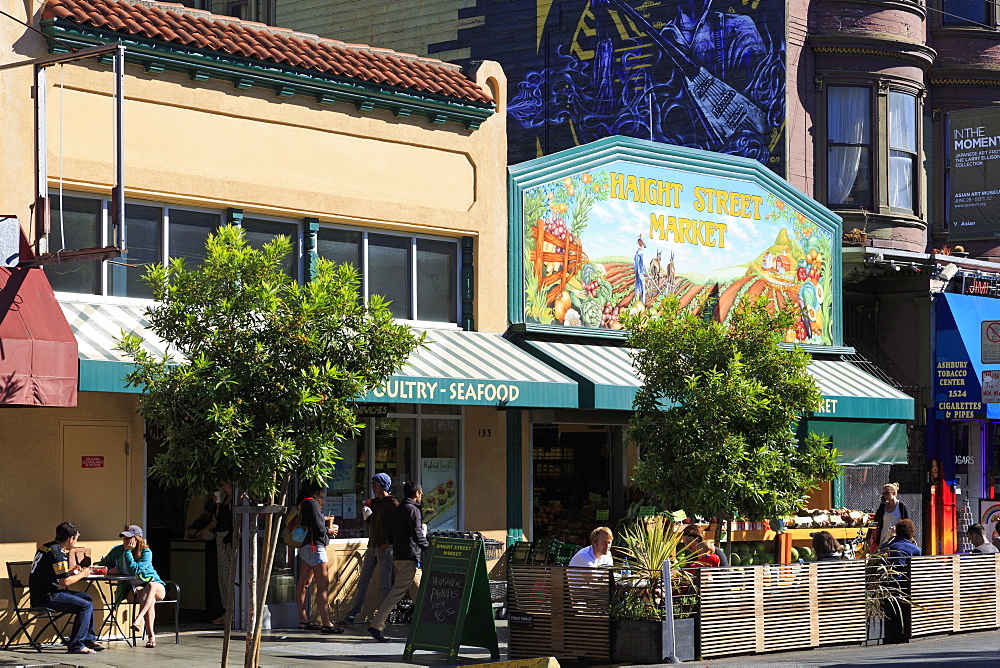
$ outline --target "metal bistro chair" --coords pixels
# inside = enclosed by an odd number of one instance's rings
[[[38,652],[42,652],[42,643],[37,642],[49,627],[53,629],[62,644],[66,644],[66,640],[61,630],[56,623],[60,618],[69,615],[46,607],[32,606],[22,606],[21,602],[29,587],[29,579],[32,562],[28,561],[21,562],[6,562],[11,591],[11,603],[17,617],[18,628],[9,638],[3,649],[6,650],[13,646],[17,637],[22,633],[26,636],[31,646]],[[32,636],[27,626],[40,620],[44,620],[45,624]]]
[[[181,591],[180,585],[172,581],[164,582],[166,593],[164,600],[156,601],[154,605],[167,604],[174,604],[175,644],[179,644],[179,606]],[[131,615],[133,622],[139,605],[137,602],[128,604],[132,606]],[[134,647],[136,643],[136,636],[133,629],[131,638]]]

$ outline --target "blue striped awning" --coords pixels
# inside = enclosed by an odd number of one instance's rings
[[[820,409],[813,414],[817,417],[843,419],[914,420],[914,399],[879,380],[848,361],[826,360],[813,360],[809,366],[809,371],[814,377],[825,400]]]
[[[518,407],[576,408],[578,391],[576,382],[532,356],[498,334],[449,330],[427,330],[427,345],[411,354],[406,365],[381,387],[369,393],[363,400],[367,402],[401,402],[422,404],[485,405]]]

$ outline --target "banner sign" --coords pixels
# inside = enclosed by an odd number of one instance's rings
[[[734,178],[693,168],[681,169],[647,160],[616,159],[584,164],[573,171],[521,190],[521,228],[512,238],[521,238],[523,313],[524,323],[588,329],[621,329],[620,316],[625,311],[645,310],[652,318],[660,315],[667,297],[678,297],[681,308],[702,312],[725,324],[730,320],[741,298],[763,298],[771,307],[792,304],[798,315],[793,326],[783,333],[786,343],[837,345],[837,263],[833,254],[840,244],[839,229],[819,222],[782,189],[766,186],[752,178]]]
[[[949,112],[948,116],[946,149],[949,157],[948,242],[1000,237],[1000,108],[987,108]]]

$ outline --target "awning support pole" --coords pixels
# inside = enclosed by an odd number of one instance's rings
[[[124,172],[124,81],[125,59],[125,46],[119,43],[114,59],[115,89],[115,181],[113,197],[115,235],[116,233],[115,245],[122,251],[123,256],[127,253],[125,215]]]
[[[505,411],[506,422],[507,464],[506,497],[507,505],[507,544],[509,545],[525,539],[523,527],[523,511],[522,458],[523,454],[522,423],[522,410],[512,409]]]

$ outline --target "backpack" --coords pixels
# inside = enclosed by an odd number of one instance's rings
[[[289,547],[296,548],[302,547],[308,539],[309,533],[309,529],[305,527],[301,526],[301,504],[291,509],[285,517],[285,525],[283,533],[283,540]]]

